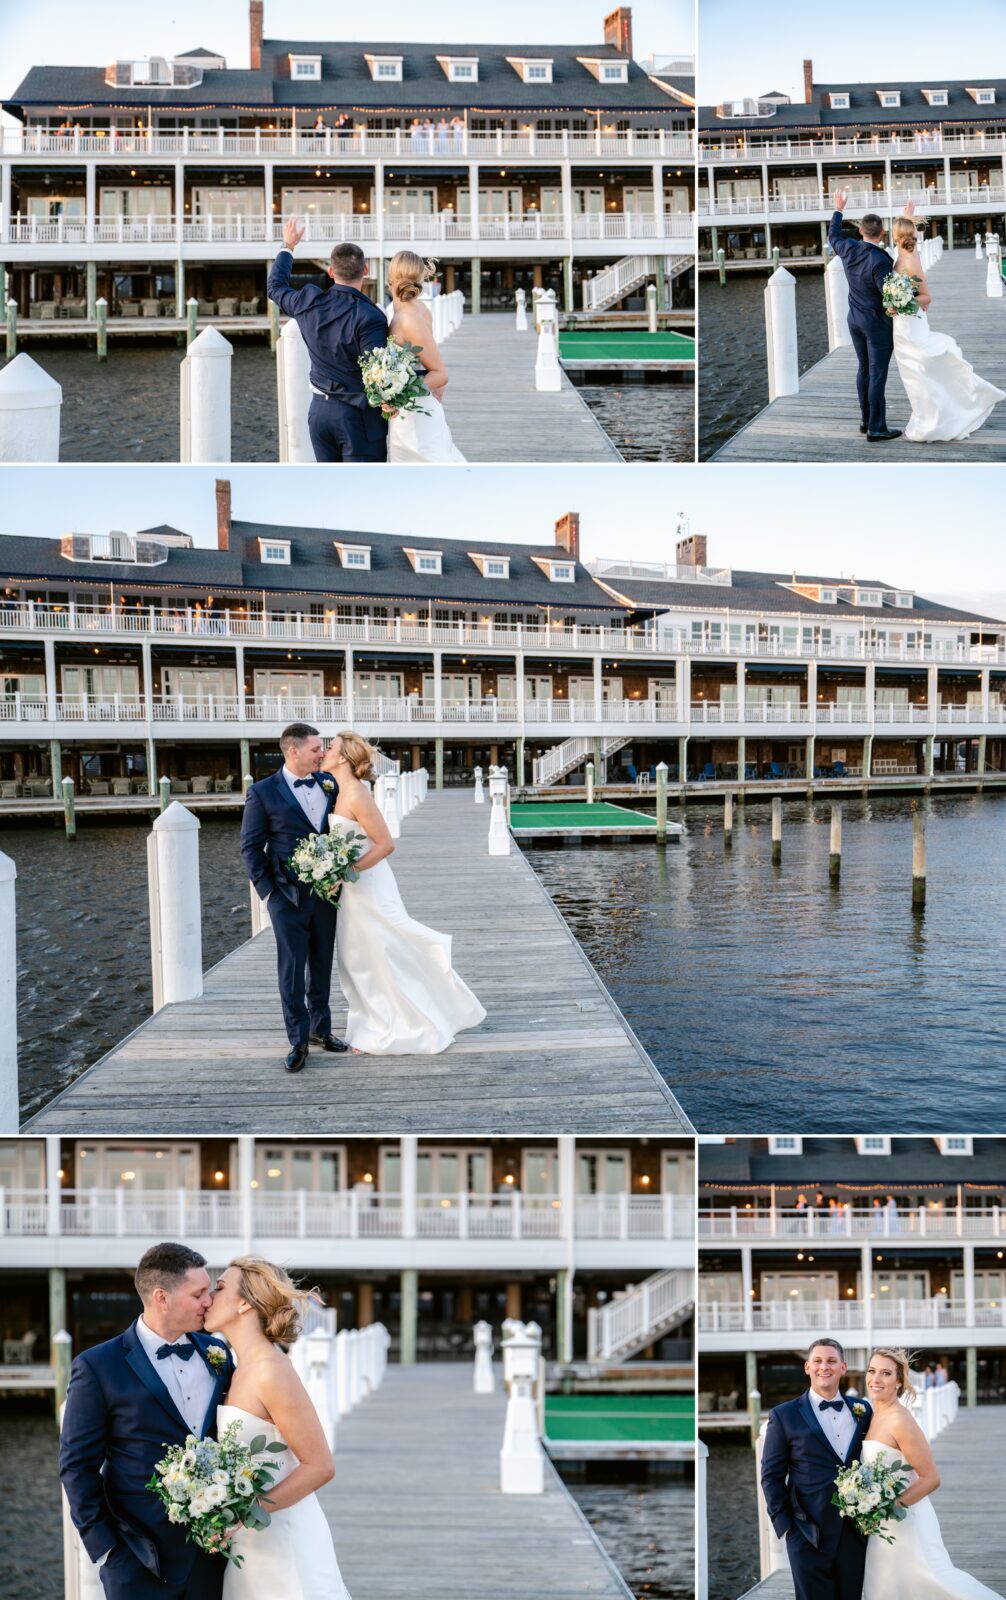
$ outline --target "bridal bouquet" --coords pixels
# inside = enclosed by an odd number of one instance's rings
[[[320,897],[337,904],[344,882],[356,882],[360,876],[355,864],[363,853],[365,841],[340,829],[333,833],[320,833],[307,836],[298,843],[288,863],[298,881],[307,885]]]
[[[907,274],[892,272],[883,280],[882,295],[884,307],[888,315],[917,315],[919,310],[916,298],[917,289],[922,280]]]
[[[429,415],[418,402],[429,397],[429,393],[417,369],[417,359],[423,347],[399,344],[390,339],[386,347],[373,350],[359,358],[366,397],[371,407],[382,409],[387,415],[395,412],[416,411]]]
[[[184,1445],[171,1445],[146,1486],[164,1505],[169,1523],[184,1527],[186,1538],[208,1553],[221,1555],[238,1567],[244,1559],[229,1548],[235,1534],[241,1526],[262,1530],[270,1524],[270,1515],[259,1503],[259,1496],[267,1495],[280,1462],[255,1460],[263,1451],[278,1454],[288,1448],[281,1441],[267,1444],[264,1434],[253,1439],[249,1445],[239,1442],[240,1421],[234,1421],[224,1431],[219,1440],[187,1437]]]
[[[888,1543],[894,1543],[893,1537],[882,1530],[886,1521],[901,1521],[907,1516],[906,1509],[897,1503],[898,1496],[909,1486],[909,1469],[904,1460],[896,1459],[856,1463],[842,1468],[836,1477],[836,1488],[831,1503],[838,1508],[841,1517],[851,1519],[859,1532],[865,1535],[876,1535]]]

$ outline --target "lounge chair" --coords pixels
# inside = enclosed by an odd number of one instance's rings
[[[846,774],[846,769],[844,764],[840,761],[836,761],[833,766],[832,775],[835,777],[844,777]]]
[[[218,794],[233,792],[234,782],[234,778],[232,774],[222,778],[217,777],[214,781],[214,792]]]
[[[194,776],[191,781],[191,791],[193,795],[200,794],[209,794],[211,791],[211,779],[207,776]]]
[[[238,314],[238,308],[239,302],[237,298],[229,297],[225,298],[221,298],[218,303],[218,315],[223,316],[231,317]]]
[[[116,777],[111,779],[111,794],[117,796],[129,796],[131,787],[129,777]]]
[[[768,765],[767,776],[772,779],[782,779],[785,775],[784,770],[780,762],[772,761]]]
[[[19,798],[21,787],[16,781],[10,780],[0,781],[0,799],[14,799]]]
[[[190,793],[190,779],[177,777],[172,776],[170,779],[170,789],[172,794],[186,794]]]
[[[715,765],[711,762],[706,762],[699,776],[700,781],[706,781],[715,780],[716,776],[716,772]]]

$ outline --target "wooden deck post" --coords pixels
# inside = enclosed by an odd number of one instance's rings
[[[718,268],[718,279],[721,286],[725,286],[727,280],[725,251],[722,247],[716,250],[716,256]]]
[[[66,837],[71,840],[76,838],[76,829],[74,791],[73,780],[69,777],[64,777],[61,783]]]
[[[667,798],[668,768],[666,763],[662,762],[656,766],[656,839],[658,844],[666,844],[667,836]]]
[[[913,814],[912,902],[914,907],[924,908],[926,899],[926,820],[923,810],[916,810]]]
[[[19,1130],[19,1112],[17,1034],[16,976],[15,862],[0,851],[0,1130],[5,1135],[17,1134]]]
[[[97,286],[97,264],[92,261],[86,264],[86,300],[85,313],[88,321],[96,320]]]
[[[493,1394],[495,1390],[495,1380],[492,1363],[493,1333],[491,1325],[482,1319],[473,1326],[473,1340],[475,1347],[475,1358],[473,1380],[474,1393],[478,1395]]]
[[[444,786],[444,739],[438,736],[435,740],[435,787],[439,792]]]
[[[824,281],[829,351],[844,345],[851,345],[851,336],[848,326],[848,286],[843,262],[840,257],[834,255],[825,268]]]
[[[96,357],[99,363],[107,361],[108,350],[107,337],[107,301],[103,296],[96,301],[95,308],[96,334]]]
[[[832,881],[837,883],[840,879],[842,846],[842,803],[833,803],[831,807],[830,832],[829,877]]]
[[[750,1421],[750,1436],[752,1447],[756,1446],[760,1431],[761,1423],[761,1398],[760,1391],[756,1388],[752,1388],[748,1395],[748,1409]]]
[[[198,301],[194,297],[190,297],[186,302],[186,346],[191,345],[197,337]]]
[[[66,1399],[72,1361],[72,1337],[65,1328],[61,1328],[53,1334],[51,1342],[51,1351],[54,1370],[55,1386],[55,1408],[57,1417]]]
[[[780,796],[774,796],[771,802],[771,857],[773,865],[777,865],[781,862],[782,854],[782,800]]]
[[[6,302],[5,310],[6,318],[6,359],[11,362],[17,354],[17,302],[12,298]]]
[[[724,818],[723,822],[724,838],[724,845],[726,849],[732,849],[733,819],[733,795],[728,791],[724,796]]]
[[[655,284],[649,284],[646,290],[646,301],[648,332],[655,335],[658,330],[657,315],[657,290]]]
[[[310,356],[296,319],[291,316],[283,327],[276,351],[276,371],[279,429],[279,462],[314,463],[315,457],[309,434],[308,417],[312,396],[310,377]]]
[[[159,797],[159,808],[162,815],[171,803],[171,794],[170,779],[166,774],[159,779],[157,789]]]
[[[400,1275],[400,1315],[399,1362],[401,1366],[413,1365],[416,1361],[418,1302],[418,1274],[415,1268],[404,1268]]]
[[[593,761],[588,761],[586,765],[586,803],[593,806],[594,800],[594,778],[595,770]]]

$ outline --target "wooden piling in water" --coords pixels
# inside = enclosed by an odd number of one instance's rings
[[[724,816],[723,820],[724,844],[727,849],[732,848],[733,816],[733,796],[729,792],[724,795]]]
[[[782,804],[781,797],[776,796],[771,800],[771,836],[772,840],[771,853],[772,864],[776,865],[781,862],[782,848]]]
[[[916,810],[913,814],[912,906],[919,909],[924,908],[926,899],[926,825],[925,814],[920,810]]]
[[[725,250],[721,248],[717,250],[718,277],[720,285],[725,285],[727,278],[725,260],[726,262]]]
[[[667,836],[668,767],[666,763],[662,762],[656,766],[656,838],[658,844],[666,844]]]
[[[275,355],[280,336],[280,309],[277,303],[270,300],[268,304],[269,327],[270,333],[270,351]]]
[[[829,869],[829,878],[835,882],[839,881],[841,869],[842,839],[842,803],[833,803],[831,807],[830,838]]]
[[[186,345],[191,344],[197,336],[198,301],[194,298],[190,298],[186,303]]]
[[[162,814],[171,803],[171,795],[170,778],[164,775],[159,781],[158,789],[159,793],[159,807]]]
[[[750,1420],[750,1438],[752,1446],[756,1448],[760,1432],[761,1422],[761,1398],[760,1391],[756,1388],[751,1390],[748,1396],[748,1408]]]
[[[586,765],[586,803],[591,806],[594,802],[594,792],[595,770],[593,761],[588,761]]]
[[[99,363],[107,361],[108,348],[107,343],[107,300],[102,296],[96,302],[95,309],[96,331],[96,356]]]
[[[6,314],[6,357],[8,361],[13,360],[17,353],[17,330],[16,326],[17,304],[14,299],[9,299],[6,304],[5,310]]]
[[[62,793],[66,838],[75,840],[76,834],[75,805],[73,780],[69,777],[64,777],[62,781]]]

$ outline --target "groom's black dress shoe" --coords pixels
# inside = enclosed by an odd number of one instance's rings
[[[863,434],[868,434],[869,430],[867,424],[861,422],[859,431]]]
[[[884,442],[902,437],[902,430],[890,429],[889,428],[880,432],[867,434],[867,442]]]
[[[320,1045],[323,1050],[333,1053],[345,1053],[349,1050],[347,1044],[330,1033],[325,1035],[310,1035],[310,1042]]]
[[[285,1070],[290,1073],[299,1072],[304,1066],[308,1058],[308,1044],[304,1043],[293,1046],[285,1060]]]

